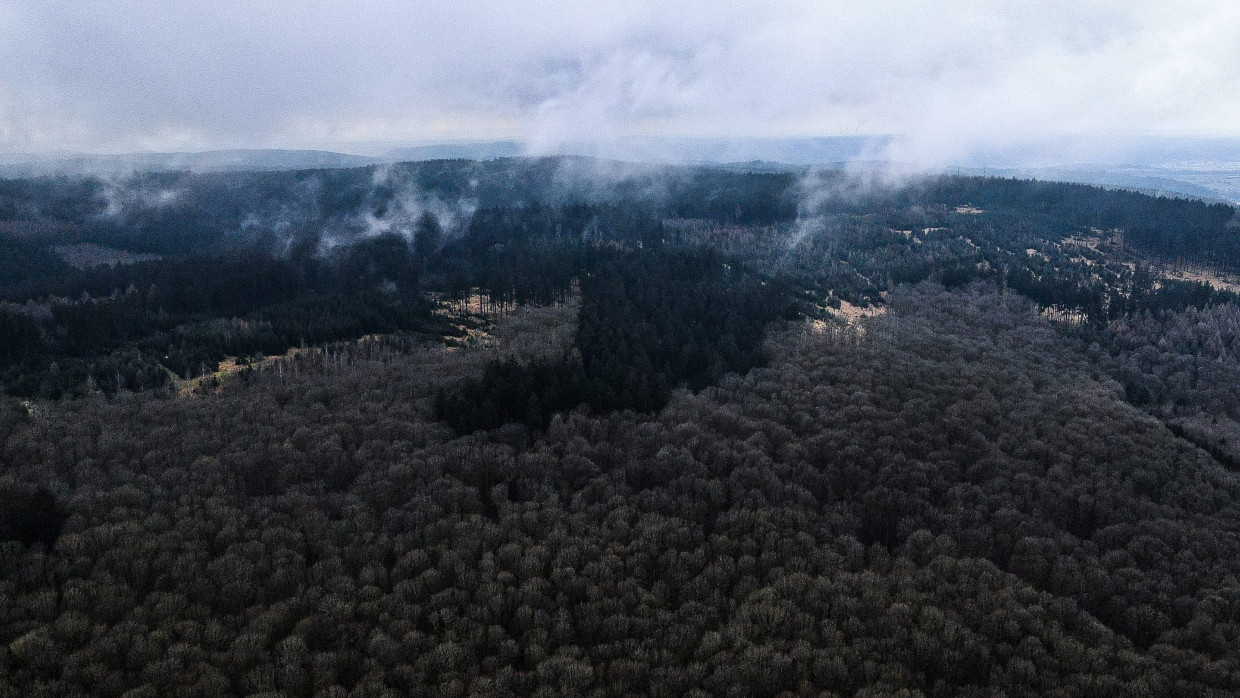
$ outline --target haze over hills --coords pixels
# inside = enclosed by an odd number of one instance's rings
[[[429,142],[411,146],[379,145],[358,148],[356,153],[318,150],[242,149],[160,153],[48,155],[14,154],[0,156],[0,177],[57,176],[115,176],[143,172],[212,172],[293,170],[352,167],[391,162],[460,159],[482,160],[527,155],[581,155],[636,162],[718,165],[740,170],[783,171],[809,167],[846,168],[906,174],[944,171],[1084,183],[1131,189],[1159,195],[1186,196],[1229,203],[1240,202],[1240,139],[1172,137],[1132,139],[1100,148],[1081,138],[1036,139],[983,150],[951,162],[932,164],[900,159],[908,153],[897,136],[842,136],[803,138],[634,138],[560,143],[542,149],[514,140]]]
[[[135,172],[159,172],[182,171],[205,172],[292,170],[365,166],[382,160],[372,157],[316,150],[244,149],[193,152],[149,152],[141,153],[48,155],[18,154],[0,156],[0,177],[23,177],[57,175],[80,176],[106,176],[131,174]]]

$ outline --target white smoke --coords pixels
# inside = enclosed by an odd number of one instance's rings
[[[914,186],[932,173],[925,170],[896,163],[874,161],[864,157],[842,169],[827,170],[814,168],[807,170],[798,181],[793,190],[797,200],[797,217],[792,226],[788,241],[789,250],[793,250],[808,237],[821,234],[842,206],[863,202],[878,196],[887,195],[899,189]]]
[[[436,218],[445,241],[463,236],[479,205],[478,198],[471,193],[478,187],[478,180],[472,177],[469,183],[470,193],[449,200],[434,192],[429,192],[420,187],[416,180],[416,169],[401,165],[382,165],[375,168],[371,178],[371,186],[360,211],[347,224],[361,238],[371,238],[386,234],[398,234],[413,243],[419,219],[428,213]],[[348,241],[338,235],[324,235],[323,243],[328,249]]]
[[[100,185],[99,196],[104,209],[96,215],[103,220],[120,221],[145,211],[157,210],[176,205],[185,194],[185,188],[179,185],[170,186],[139,175],[127,177],[110,175],[99,178]]]

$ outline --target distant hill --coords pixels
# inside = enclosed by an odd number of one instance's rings
[[[380,158],[316,150],[240,149],[196,152],[148,153],[56,156],[12,155],[0,160],[0,177],[23,177],[53,175],[100,175],[127,174],[136,171],[188,171],[199,172],[262,171],[356,167],[374,164],[384,160]]]
[[[692,165],[715,165],[734,171],[793,172],[806,167],[918,170],[916,162],[891,163],[900,152],[900,140],[892,135],[786,138],[704,138],[648,137],[536,145],[510,140],[488,141],[454,141],[372,149],[365,155],[318,150],[244,149],[190,152],[83,155],[0,154],[0,177],[10,178],[55,175],[124,175],[136,172],[188,171],[200,173],[243,171],[269,171],[360,167],[383,163],[444,160],[493,160],[531,155],[580,156],[616,161]],[[1118,142],[1101,151],[1089,139],[1056,138],[1036,139],[976,152],[946,167],[960,173],[1066,181],[1132,189],[1153,194],[1188,197],[1234,204],[1240,201],[1240,139],[1151,137]]]
[[[478,142],[453,142],[394,148],[384,153],[384,159],[395,161],[417,161],[455,159],[468,159],[479,160],[506,157],[517,157],[526,153],[523,144],[513,141],[480,141]]]

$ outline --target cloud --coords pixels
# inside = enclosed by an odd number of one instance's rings
[[[932,3],[815,1],[691,2],[532,2],[186,3],[133,2],[73,3],[30,1],[0,4],[0,150],[108,152],[233,147],[325,147],[357,151],[376,144],[449,139],[514,138],[527,142],[532,152],[554,152],[573,142],[625,144],[643,136],[764,137],[854,134],[897,134],[877,155],[931,165],[957,161],[981,151],[1015,147],[1036,151],[1042,139],[1070,134],[1081,156],[1124,148],[1124,138],[1153,133],[1240,135],[1240,80],[1240,7],[1230,0],[1101,2],[965,0]]]

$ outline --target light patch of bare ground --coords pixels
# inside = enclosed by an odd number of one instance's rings
[[[1098,238],[1078,236],[1070,236],[1063,239],[1059,244],[1063,246],[1082,248],[1088,249],[1097,252],[1098,248],[1102,241]]]
[[[491,330],[494,325],[489,320],[465,317],[462,322],[452,323],[457,334],[446,334],[441,336],[445,349],[449,351],[468,346],[488,346],[491,342]]]
[[[1134,271],[1138,262],[1142,261],[1157,270],[1158,274],[1169,280],[1197,282],[1207,284],[1216,290],[1240,293],[1240,276],[1189,265],[1163,266],[1156,260],[1142,259],[1132,251],[1124,247],[1122,239],[1123,230],[1117,229],[1106,231],[1091,227],[1089,235],[1077,235],[1068,237],[1062,240],[1060,245],[1085,249],[1097,254],[1105,255],[1106,263],[1120,265]],[[1096,266],[1098,262],[1083,256],[1071,258],[1090,266]]]
[[[1083,324],[1086,319],[1086,314],[1082,311],[1070,310],[1054,307],[1047,307],[1040,310],[1040,315],[1044,318],[1058,324],[1079,325]]]
[[[273,366],[280,360],[291,359],[308,350],[301,347],[292,347],[285,354],[271,355],[245,363],[240,363],[238,357],[227,357],[218,363],[215,370],[187,379],[181,377],[168,369],[168,373],[179,397],[194,397],[217,392],[226,379],[248,368],[256,370]],[[359,342],[368,339],[363,337]]]
[[[448,320],[458,333],[445,335],[441,339],[449,350],[463,347],[495,345],[492,334],[514,325],[529,325],[554,319],[553,325],[559,327],[564,325],[562,315],[567,313],[572,321],[572,332],[576,331],[576,319],[580,306],[580,283],[574,278],[565,302],[547,306],[510,306],[499,308],[490,305],[482,294],[475,288],[466,298],[450,298],[441,294],[431,295],[436,304],[435,314]],[[500,342],[504,347],[519,341],[518,337],[509,332]],[[548,328],[530,327],[528,331],[544,333]]]
[[[1075,235],[1064,238],[1059,245],[1087,249],[1095,252],[1099,252],[1099,247],[1103,245],[1106,241],[1104,232],[1097,229],[1091,229],[1091,234],[1087,235]]]
[[[978,208],[968,204],[955,207],[955,211],[957,214],[978,215],[986,212],[984,209]]]
[[[1162,270],[1163,275],[1168,279],[1180,281],[1192,281],[1207,284],[1216,290],[1240,293],[1240,277],[1233,275],[1200,268],[1182,267],[1183,268],[1166,269]]]
[[[570,346],[575,338],[581,301],[579,294],[572,294],[565,303],[551,306],[520,306],[491,320],[467,315],[454,315],[460,321],[456,326],[465,332],[464,336],[444,335],[442,345],[429,340],[416,351],[423,355],[452,353],[462,349],[471,354],[473,350],[526,361],[536,358],[554,358]],[[295,347],[283,354],[270,355],[244,363],[233,357],[223,359],[213,371],[186,380],[168,371],[178,396],[187,398],[212,394],[221,390],[229,379],[246,369],[265,372],[277,371],[297,359],[311,358],[329,363],[340,357],[341,351],[333,350],[326,357],[322,348]],[[361,337],[353,344],[382,343],[386,336],[377,334]]]
[[[835,311],[836,316],[841,318],[850,324],[855,324],[864,319],[881,315],[886,312],[886,306],[873,305],[865,307],[855,305],[841,299],[841,307]]]
[[[1090,227],[1088,232],[1069,236],[1064,238],[1058,245],[1090,250],[1094,252],[1115,254],[1123,250],[1123,230],[1118,228],[1106,230]]]
[[[428,294],[436,304],[435,313],[445,317],[462,317],[486,315],[490,314],[485,297],[478,289],[471,289],[470,294],[462,298],[453,298],[441,293]]]
[[[447,351],[467,346],[484,346],[490,344],[490,332],[494,325],[491,311],[483,294],[476,289],[471,289],[471,293],[463,298],[452,298],[442,294],[432,294],[431,299],[437,303],[433,313],[449,321],[455,330],[455,334],[444,334],[441,338]]]
[[[821,333],[826,332],[833,327],[838,327],[841,323],[845,326],[862,330],[862,322],[867,319],[885,314],[887,310],[886,305],[874,305],[863,307],[841,300],[839,309],[821,305],[817,306],[820,310],[825,312],[836,323],[830,323],[826,320],[821,318],[812,318],[807,323],[808,329],[813,332]]]

